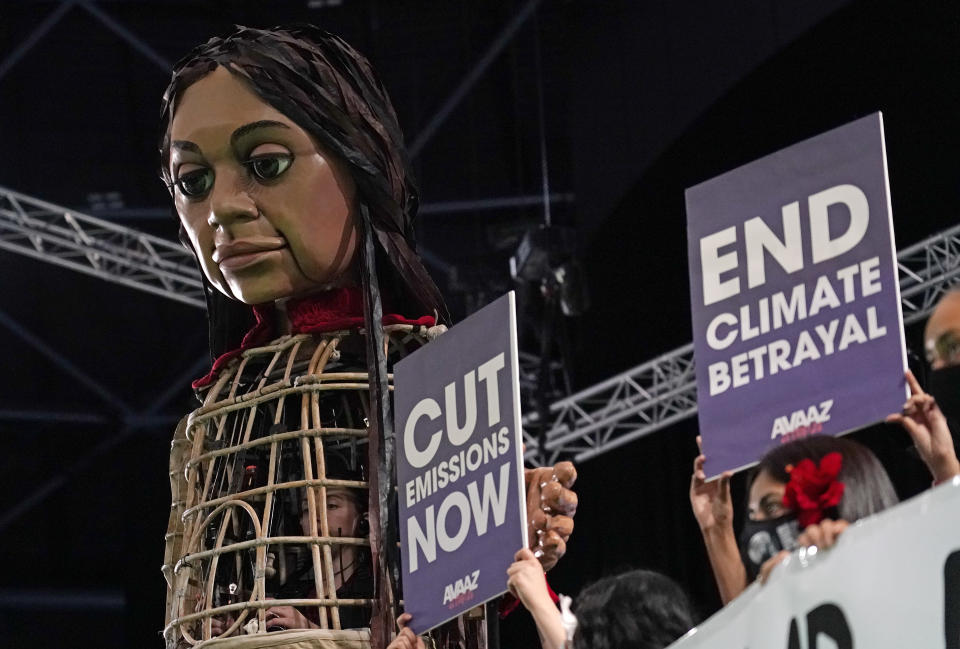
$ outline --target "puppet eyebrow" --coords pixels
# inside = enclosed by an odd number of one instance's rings
[[[236,143],[244,137],[257,130],[267,128],[277,128],[290,129],[288,125],[278,121],[268,120],[262,120],[246,124],[236,129],[232,134],[230,138],[231,147],[236,148]],[[171,142],[171,148],[190,152],[203,155],[198,145],[190,141],[180,140],[175,140]]]
[[[270,120],[260,120],[242,126],[235,130],[231,136],[230,140],[232,148],[236,146],[237,141],[254,131],[265,128],[280,128],[289,129],[289,126],[281,122]]]
[[[194,143],[189,141],[175,140],[171,142],[171,147],[175,149],[189,151],[197,154],[201,154],[200,148]]]

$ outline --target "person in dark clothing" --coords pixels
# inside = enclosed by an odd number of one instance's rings
[[[370,599],[373,595],[374,584],[369,552],[366,547],[358,545],[336,545],[331,548],[337,597],[341,599]],[[368,528],[365,494],[346,488],[326,488],[326,505],[328,524],[332,536],[360,538],[367,536]],[[302,628],[320,628],[318,610],[314,608],[297,608],[289,606],[278,606],[267,610],[267,630]],[[304,569],[301,574],[292,576],[277,595],[277,599],[316,598],[312,569]],[[341,629],[368,627],[370,616],[370,607],[339,607]],[[308,512],[305,506],[300,523],[304,534],[309,534]]]

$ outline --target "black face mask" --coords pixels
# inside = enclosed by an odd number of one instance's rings
[[[951,431],[954,436],[955,442],[960,429],[960,366],[950,366],[928,372],[926,391],[934,397],[941,410],[947,419]]]
[[[756,578],[763,563],[777,554],[781,549],[791,551],[797,547],[796,539],[799,535],[799,526],[796,517],[792,512],[776,518],[764,520],[747,520],[740,535],[739,546],[742,560],[747,572],[748,580],[751,581]]]

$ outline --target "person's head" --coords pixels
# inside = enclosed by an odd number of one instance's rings
[[[325,503],[328,528],[331,536],[354,537],[365,537],[369,534],[368,511],[368,500],[366,490],[359,488],[336,486],[327,486]],[[364,472],[361,466],[353,467],[347,457],[336,451],[326,451],[324,455],[325,475],[327,479],[349,481],[364,481]],[[310,520],[306,491],[302,489],[300,525],[305,536],[310,534]],[[316,516],[318,535],[321,529],[320,488],[314,488],[314,493],[317,500]]]
[[[825,455],[838,451],[842,457],[842,466],[837,479],[845,485],[842,499],[837,507],[836,517],[852,522],[883,510],[897,503],[898,498],[887,473],[875,455],[866,447],[849,439],[824,435],[813,435],[773,447],[760,461],[749,483],[748,506],[748,516],[750,520],[761,521],[776,519],[789,513],[782,503],[786,485],[790,478],[789,468],[795,466],[804,459],[810,459],[817,465]]]
[[[585,588],[576,599],[573,611],[577,618],[577,627],[573,643],[574,649],[660,649],[669,645],[695,625],[693,610],[687,596],[673,580],[659,573],[646,570],[636,570],[602,579]]]
[[[364,229],[369,226],[381,263],[381,291],[399,307],[416,306],[424,313],[444,312],[442,298],[414,252],[413,221],[417,207],[417,190],[391,101],[367,60],[340,39],[315,27],[306,25],[265,30],[240,27],[228,37],[211,39],[177,63],[162,103],[161,174],[171,190],[183,230],[210,285],[225,295],[248,304],[261,303],[357,281],[356,253],[364,248]]]
[[[951,366],[960,366],[960,289],[955,288],[944,295],[937,304],[930,316],[924,329],[924,345],[926,357],[932,368],[936,370]]]
[[[327,487],[326,492],[326,504],[327,519],[330,535],[336,537],[365,537],[368,533],[366,496],[360,490],[337,487]],[[301,527],[305,536],[310,534],[309,509],[304,502],[302,509],[301,518]],[[319,507],[318,503],[317,514],[317,528],[319,533],[321,527]],[[315,489],[315,495],[319,499],[321,489]]]
[[[928,372],[924,378],[924,389],[935,398],[941,410],[946,417],[952,431],[960,430],[960,288],[954,288],[945,294],[936,305],[927,322],[924,333],[924,345],[926,357],[932,371]]]

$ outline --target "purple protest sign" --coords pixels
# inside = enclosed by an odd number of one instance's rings
[[[414,616],[410,627],[419,634],[505,592],[507,571],[517,550],[527,545],[523,479],[515,305],[512,291],[463,321],[442,336],[398,363],[394,369],[395,428],[398,440],[397,475],[404,610]]]
[[[837,435],[882,420],[887,414],[899,411],[905,399],[905,351],[881,114],[877,113],[790,147],[686,190],[691,294],[699,417],[708,476],[751,466],[774,444],[817,433]]]

